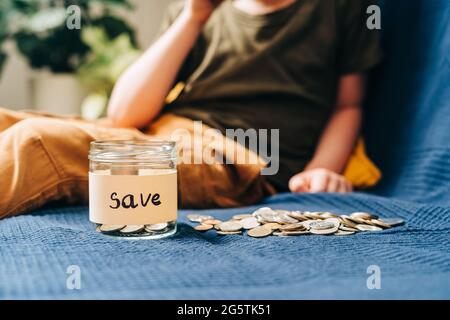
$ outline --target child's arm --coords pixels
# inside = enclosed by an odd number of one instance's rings
[[[164,105],[165,98],[170,90],[183,63],[194,44],[204,24],[214,10],[215,5],[213,0],[187,0],[182,12],[166,32],[131,66],[121,75],[114,88],[108,107],[108,116],[116,126],[141,128],[149,123],[160,111]]]
[[[290,190],[294,192],[348,192],[352,190],[351,184],[340,174],[344,170],[350,155],[354,147],[359,132],[361,120],[361,105],[364,95],[364,76],[359,74],[353,74],[341,77],[338,91],[336,108],[329,121],[321,137],[315,153],[312,159],[306,167],[304,171],[292,177],[289,183]]]

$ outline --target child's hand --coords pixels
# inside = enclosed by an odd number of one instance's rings
[[[224,0],[185,0],[183,12],[185,14],[193,21],[201,25],[205,24],[208,19],[214,10]]]
[[[352,192],[352,186],[350,182],[343,176],[332,171],[327,169],[320,169],[312,169],[304,171],[292,177],[289,182],[289,189],[293,192],[312,192],[310,193],[319,192]]]

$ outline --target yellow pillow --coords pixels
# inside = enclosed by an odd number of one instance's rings
[[[368,157],[366,154],[364,140],[361,138],[359,138],[356,145],[354,150],[349,160],[346,168],[344,172],[344,176],[350,181],[355,188],[367,188],[376,185],[380,180],[382,175],[380,171],[372,161]]]

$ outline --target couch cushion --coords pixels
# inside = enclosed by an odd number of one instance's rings
[[[450,20],[450,2],[446,0],[412,0],[406,1],[384,0],[382,4],[382,26],[383,44],[386,55],[384,63],[375,73],[371,80],[364,126],[368,152],[370,156],[383,172],[384,178],[374,192],[381,195],[393,196],[425,203],[429,202],[450,205]]]

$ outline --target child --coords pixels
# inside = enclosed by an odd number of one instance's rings
[[[352,190],[351,183],[342,175],[358,135],[361,119],[361,102],[364,95],[364,73],[380,61],[377,34],[367,29],[365,23],[368,1],[354,0],[240,0],[231,1],[187,0],[171,7],[159,38],[119,79],[112,94],[108,114],[110,120],[93,123],[75,119],[0,110],[0,180],[0,218],[37,208],[50,201],[61,200],[73,203],[87,202],[87,155],[90,141],[101,139],[139,139],[152,137],[168,137],[174,129],[185,128],[191,134],[193,120],[200,120],[208,126],[223,131],[230,128],[280,129],[280,169],[278,175],[264,177],[259,174],[263,164],[180,164],[178,168],[181,205],[187,207],[237,206],[255,203],[274,191],[311,192],[347,192]],[[185,82],[184,90],[171,104],[165,107],[165,98],[174,85],[180,82]],[[252,154],[250,150],[237,145],[238,152]]]
[[[118,124],[123,126],[142,127],[156,117],[164,106],[164,98],[175,82],[186,81],[184,92],[170,107],[170,112],[203,122],[222,131],[226,128],[280,128],[280,173],[268,179],[280,192],[289,189],[294,192],[347,192],[352,190],[351,184],[341,175],[358,136],[361,119],[361,104],[364,94],[364,72],[379,62],[380,54],[376,32],[368,30],[366,25],[368,1],[353,0],[315,1],[297,0],[244,0],[226,1],[190,0],[183,5],[179,3],[172,7],[164,26],[165,30],[157,42],[122,77],[117,84],[110,104],[109,115]]]

